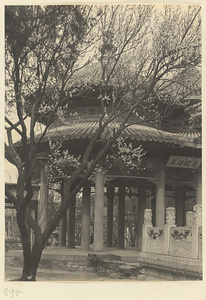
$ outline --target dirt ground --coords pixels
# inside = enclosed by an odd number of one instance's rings
[[[108,277],[97,275],[96,273],[88,272],[79,272],[72,271],[74,272],[64,271],[39,269],[37,275],[37,281],[100,281],[123,280],[130,281],[128,280],[137,281],[146,281],[157,280],[157,279],[149,277],[150,276],[140,275],[139,279],[135,278],[130,278],[132,277],[125,279],[115,278],[115,273],[113,279],[112,276]],[[12,267],[8,266],[10,267],[6,267],[5,274],[5,281],[8,281],[16,279],[20,277],[21,275],[22,269],[18,267]]]

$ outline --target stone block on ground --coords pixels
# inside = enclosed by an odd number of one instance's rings
[[[119,267],[119,270],[121,274],[125,277],[137,276],[138,277],[140,273],[139,267],[132,266],[128,265],[123,265]]]
[[[104,255],[88,254],[88,259],[90,263],[91,264],[96,267],[96,269],[97,273],[102,275],[103,276],[112,276],[114,279],[113,275],[116,278],[123,278],[134,277],[138,277],[141,272],[141,267],[139,263],[134,263],[132,264],[123,262],[120,256],[112,255]]]

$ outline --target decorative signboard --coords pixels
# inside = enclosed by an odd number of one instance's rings
[[[176,156],[171,156],[168,161],[166,165],[166,167],[182,168],[193,169],[198,169],[200,167],[201,163],[201,158],[190,157]]]

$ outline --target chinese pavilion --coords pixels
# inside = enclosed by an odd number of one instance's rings
[[[134,196],[136,215],[134,222],[135,232],[135,241],[134,245],[139,251],[146,252],[160,253],[171,255],[178,252],[182,256],[197,258],[201,258],[201,213],[202,195],[201,150],[200,133],[196,131],[183,130],[180,123],[180,130],[175,132],[155,128],[148,124],[141,125],[133,124],[125,129],[121,134],[125,139],[132,143],[133,147],[142,146],[146,153],[143,158],[141,169],[134,171],[115,168],[109,170],[96,172],[84,185],[82,193],[80,230],[81,246],[82,250],[90,250],[91,234],[93,238],[93,251],[103,251],[104,247],[116,247],[120,249],[126,247],[126,236],[131,235],[125,225],[127,200]],[[84,100],[84,107],[76,101],[74,111],[78,113],[78,117],[68,115],[64,121],[56,119],[44,139],[39,150],[42,153],[48,150],[48,140],[57,140],[63,136],[63,147],[73,154],[83,154],[98,125],[100,106],[89,100]],[[60,226],[60,238],[59,242],[61,246],[75,247],[75,214],[76,208],[75,200],[62,219]],[[48,183],[44,171],[41,169],[41,178],[39,206],[43,215],[47,213],[47,205],[41,203],[41,193],[48,194]],[[94,192],[94,217],[91,216],[91,196]],[[107,128],[108,132],[118,126],[118,119]],[[101,149],[101,140],[95,147],[94,151]],[[114,227],[117,232],[114,241]],[[93,225],[93,232],[91,233],[91,220]],[[176,245],[181,241],[182,248]],[[42,226],[47,221],[45,216]]]

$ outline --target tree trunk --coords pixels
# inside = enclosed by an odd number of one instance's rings
[[[35,240],[32,248],[31,250],[30,232],[30,228],[27,224],[21,210],[21,213],[17,212],[17,220],[21,235],[21,240],[23,248],[23,266],[22,277],[18,280],[23,281],[36,281],[36,276],[37,270],[44,247],[46,241],[47,240],[43,241],[41,235],[35,236]]]
[[[30,244],[30,240],[24,238],[24,242],[22,239],[23,249],[23,268],[21,280],[30,281],[30,280],[33,276],[32,277],[31,264],[31,253]]]
[[[41,257],[46,241],[44,242],[43,243],[40,239],[38,242],[34,243],[32,250],[31,263],[31,268],[34,281],[35,279],[36,281],[36,277],[37,271]]]
[[[24,261],[23,268],[22,277],[18,280],[23,281],[36,281],[37,270],[38,268],[42,253],[45,243],[42,243],[42,242],[39,238],[37,242],[36,240],[31,251],[30,247],[25,247],[25,245],[24,244],[23,253],[23,257]]]

